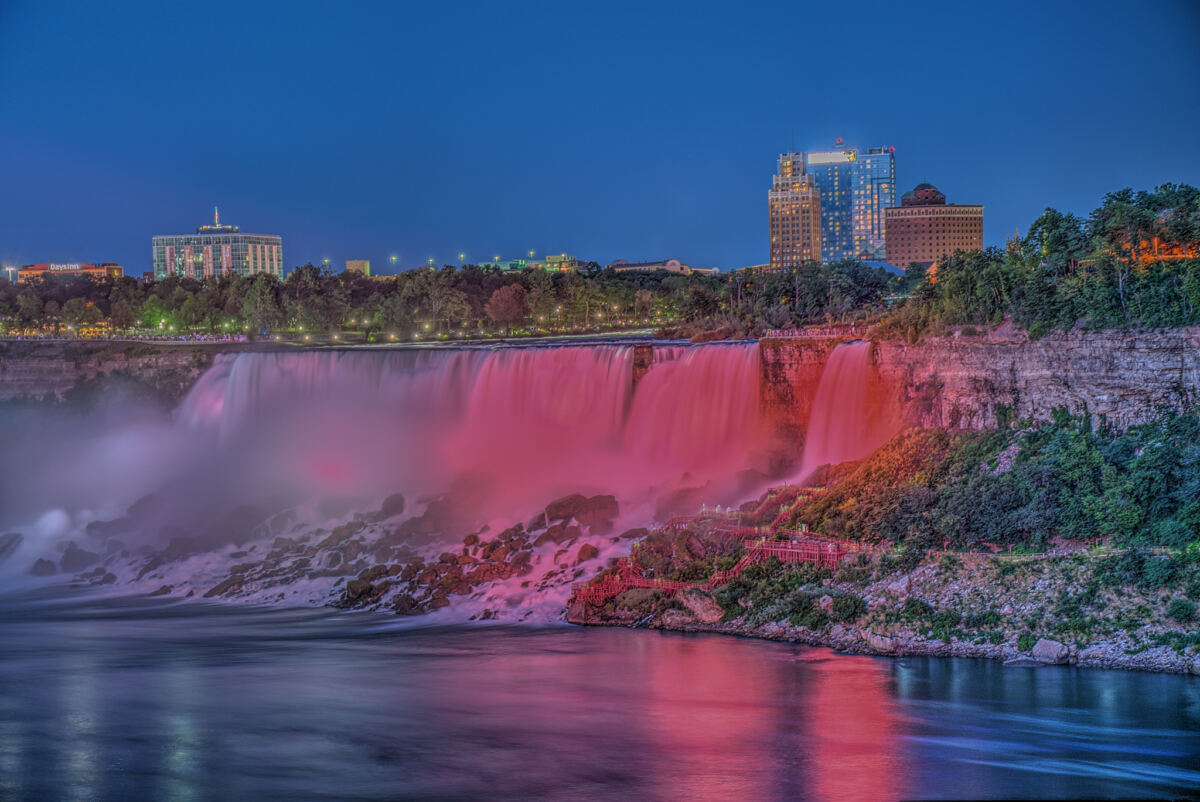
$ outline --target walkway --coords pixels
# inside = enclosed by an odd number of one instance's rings
[[[794,532],[790,530],[776,530],[773,537],[763,531],[767,528],[738,526],[717,521],[709,530],[742,536],[747,532],[753,536],[743,540],[744,554],[732,568],[715,572],[706,582],[690,582],[647,577],[632,556],[617,560],[616,570],[590,582],[573,583],[571,597],[596,606],[630,588],[645,588],[665,591],[669,595],[688,589],[709,591],[734,579],[750,566],[776,556],[783,564],[805,562],[832,569],[838,567],[847,553],[844,542],[806,532]],[[670,519],[662,530],[683,529],[685,525],[707,516],[690,516]]]

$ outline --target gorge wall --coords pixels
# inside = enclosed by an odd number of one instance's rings
[[[877,394],[895,401],[905,421],[919,426],[953,428],[985,428],[995,426],[1004,409],[1014,418],[1048,419],[1057,407],[1123,428],[1152,419],[1162,407],[1183,408],[1200,396],[1200,328],[1193,327],[1155,332],[1071,332],[1030,341],[1024,334],[1002,328],[984,335],[930,338],[914,344],[891,340],[874,341],[872,352]],[[817,382],[836,341],[792,339],[762,341],[763,405],[781,433],[801,431],[809,416]]]
[[[0,342],[0,401],[63,399],[73,391],[90,383],[110,379],[124,379],[150,391],[170,404],[180,401],[203,372],[211,366],[217,353],[224,350],[221,346],[176,344],[166,345],[122,342],[82,341],[46,341],[29,340]]]

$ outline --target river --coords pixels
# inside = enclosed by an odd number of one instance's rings
[[[1200,680],[1191,677],[1062,668],[1009,668],[985,660],[853,657],[806,647],[717,636],[567,627],[411,627],[391,617],[316,609],[280,609],[133,598],[101,598],[49,590],[0,600],[0,798],[205,800],[210,799],[857,799],[998,797],[1117,797],[1197,793],[1200,780]]]

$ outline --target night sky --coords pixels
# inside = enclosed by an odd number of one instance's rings
[[[563,251],[598,262],[676,257],[698,267],[732,268],[767,260],[766,193],[781,149],[826,149],[838,135],[854,146],[895,145],[899,189],[931,181],[953,202],[985,204],[985,242],[995,245],[1049,206],[1086,215],[1108,190],[1177,181],[1200,185],[1200,8],[1196,0],[1125,2],[886,3],[400,2],[58,2],[54,0],[0,0],[0,262],[14,264],[53,261],[118,261],[134,276],[150,268],[152,234],[190,233],[220,205],[223,220],[250,232],[283,235],[285,264],[368,257],[376,272],[389,272],[393,253],[402,267],[457,261]]]

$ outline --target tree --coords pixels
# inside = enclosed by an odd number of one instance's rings
[[[510,329],[514,324],[522,322],[528,317],[529,311],[525,288],[519,284],[512,284],[498,289],[492,294],[485,307],[486,313],[491,320]]]
[[[254,277],[249,290],[242,303],[241,314],[253,333],[279,325],[282,319],[282,312],[278,297],[278,285],[274,276],[267,274],[260,274]]]
[[[124,300],[120,300],[113,304],[110,320],[113,329],[117,331],[122,331],[127,330],[133,326],[136,320],[133,310],[128,302]]]

